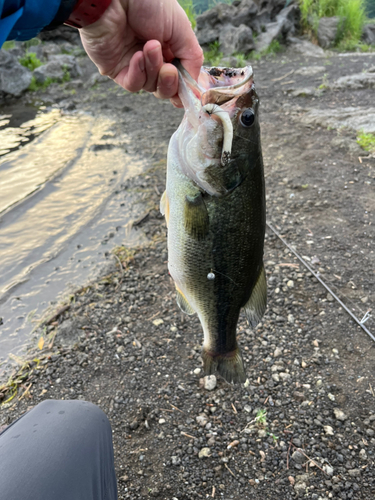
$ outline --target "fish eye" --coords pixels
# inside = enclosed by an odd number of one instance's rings
[[[245,127],[251,127],[253,124],[255,120],[255,118],[254,111],[250,108],[246,108],[242,113],[240,118],[241,124]]]

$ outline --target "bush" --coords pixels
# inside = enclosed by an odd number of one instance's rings
[[[194,0],[178,0],[180,5],[184,9],[191,24],[193,29],[195,28],[196,24],[196,16],[195,7],[193,1]]]
[[[27,52],[23,57],[19,59],[20,64],[22,65],[31,71],[32,71],[38,67],[42,64],[40,60],[37,58],[35,53],[31,52]]]
[[[302,19],[305,29],[311,30],[316,34],[320,18],[337,16],[341,18],[338,36],[336,42],[336,46],[343,42],[352,41],[346,45],[352,46],[360,41],[362,33],[363,26],[366,20],[366,0],[299,0]]]

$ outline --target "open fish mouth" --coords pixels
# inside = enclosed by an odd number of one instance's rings
[[[252,66],[243,68],[209,67],[202,67],[197,83],[183,67],[179,61],[173,61],[179,71],[179,96],[185,109],[187,119],[193,131],[197,133],[199,128],[207,118],[213,118],[222,125],[221,165],[225,167],[231,159],[233,136],[233,127],[232,120],[239,107],[237,101],[254,87]],[[212,154],[211,159],[217,158],[216,151]],[[211,134],[217,137],[217,130]],[[210,155],[206,153],[208,159]]]

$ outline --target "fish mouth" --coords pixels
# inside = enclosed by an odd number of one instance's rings
[[[248,93],[254,86],[252,66],[247,66],[243,68],[211,67],[202,67],[197,83],[181,64],[179,60],[174,60],[174,64],[179,72],[179,96],[185,109],[185,115],[192,128],[196,132],[204,119],[215,117],[222,124],[223,132],[223,144],[221,154],[221,166],[226,166],[230,160],[233,140],[233,127],[232,120],[238,108],[237,102],[243,95]]]

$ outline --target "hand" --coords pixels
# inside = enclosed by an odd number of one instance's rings
[[[127,90],[136,92],[142,89],[155,94],[158,98],[170,98],[175,105],[182,106],[177,94],[178,86],[178,70],[169,62],[177,57],[193,78],[197,79],[203,60],[203,53],[194,34],[185,12],[176,0],[112,0],[111,4],[100,19],[93,24],[79,30],[83,45],[89,56],[103,75],[107,75]]]

